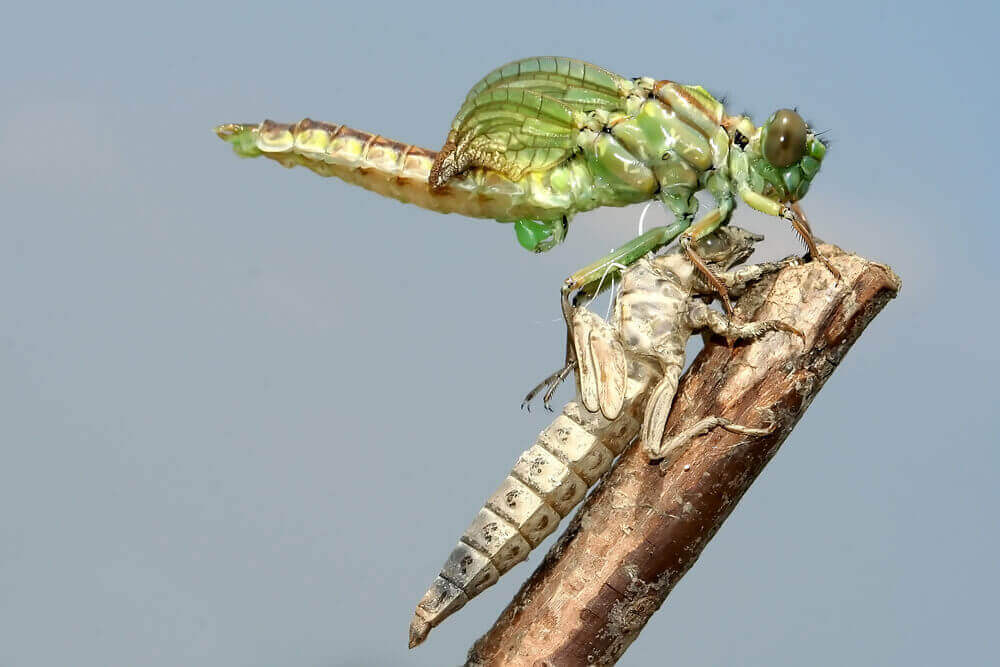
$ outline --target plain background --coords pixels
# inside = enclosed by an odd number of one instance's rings
[[[997,11],[985,3],[608,3],[274,4],[251,1],[210,6],[199,3],[19,3],[4,10],[0,58],[0,666],[435,666],[459,664],[539,560],[543,548],[409,652],[405,636],[413,608],[473,514],[550,416],[519,411],[520,395],[562,355],[556,291],[564,275],[635,235],[639,207],[578,215],[565,244],[543,257],[522,251],[509,226],[420,211],[302,170],[287,171],[265,160],[240,161],[211,133],[214,124],[310,116],[437,148],[468,87],[495,65],[530,55],[568,54],[620,72],[703,84],[760,121],[777,107],[797,105],[814,126],[832,131],[833,147],[804,205],[819,236],[894,266],[905,287],[850,352],[788,442],[622,661],[622,665],[983,665],[997,660],[997,379],[996,70]],[[799,249],[790,228],[742,207],[735,221],[769,237],[759,257],[776,258]]]

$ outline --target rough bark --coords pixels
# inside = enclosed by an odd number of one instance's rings
[[[786,438],[860,333],[901,287],[893,270],[830,246],[820,246],[843,275],[838,284],[818,261],[788,269],[756,286],[737,302],[737,318],[759,320],[778,318],[802,330],[807,342],[776,332],[756,342],[729,349],[724,341],[710,340],[682,381],[665,431],[668,437],[708,414],[726,417],[740,424],[758,426],[772,419],[779,425],[772,435],[752,439],[718,429],[698,439],[663,473],[634,442],[579,511],[556,544],[489,631],[470,650],[467,666],[525,665],[547,667],[615,664],[688,569]]]

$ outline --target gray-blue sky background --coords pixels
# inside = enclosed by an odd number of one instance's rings
[[[556,291],[565,274],[634,235],[638,207],[578,215],[565,244],[541,258],[520,250],[508,226],[421,211],[310,173],[237,158],[210,131],[226,121],[324,119],[437,148],[467,88],[493,66],[521,57],[551,53],[579,57],[621,73],[701,83],[761,120],[777,107],[797,105],[815,126],[830,129],[835,142],[804,206],[819,236],[894,266],[905,286],[846,358],[788,442],[622,661],[622,665],[980,665],[996,659],[998,444],[995,422],[998,364],[995,260],[996,12],[985,3],[653,3],[549,5],[537,2],[282,5],[250,2],[221,4],[20,4],[4,9],[0,92],[0,665],[427,666],[457,665],[540,559],[541,549],[408,653],[404,642],[412,609],[473,514],[549,417],[518,410],[520,395],[562,355]],[[790,228],[742,208],[736,221],[769,237],[762,256],[780,257],[798,248]]]

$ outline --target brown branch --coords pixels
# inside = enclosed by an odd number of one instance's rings
[[[792,336],[774,333],[752,344],[729,349],[723,342],[711,341],[698,356],[680,386],[667,426],[667,437],[707,415],[725,416],[740,424],[759,425],[773,416],[779,428],[772,435],[754,439],[717,429],[696,441],[664,474],[648,462],[640,446],[631,445],[575,517],[557,543],[490,630],[471,648],[467,665],[554,667],[615,664],[699,555],[790,432],[844,355],[875,315],[897,294],[901,283],[892,270],[831,246],[821,247],[843,274],[838,284],[818,261],[785,270],[774,279],[764,282],[740,298],[736,317],[757,320],[780,318],[805,332],[806,346]]]

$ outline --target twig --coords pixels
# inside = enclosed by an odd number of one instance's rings
[[[615,664],[688,569],[786,438],[834,369],[867,325],[900,288],[899,278],[888,268],[828,245],[822,249],[843,275],[838,284],[819,262],[786,269],[774,280],[764,281],[742,297],[737,306],[737,317],[758,320],[778,318],[799,328],[806,336],[805,346],[794,337],[775,333],[752,344],[729,349],[723,342],[711,341],[698,356],[680,386],[666,431],[668,437],[709,414],[727,417],[737,423],[757,424],[772,418],[779,428],[771,435],[752,439],[718,429],[700,438],[663,473],[633,444],[622,456],[491,629],[471,648],[467,665],[554,667]]]

